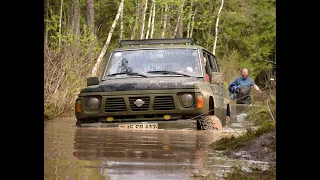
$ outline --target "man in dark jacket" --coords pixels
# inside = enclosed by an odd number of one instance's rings
[[[231,83],[235,84],[234,88],[238,89],[236,95],[236,100],[237,108],[236,112],[238,113],[243,112],[246,106],[247,105],[251,104],[251,100],[250,93],[252,87],[257,91],[260,93],[261,93],[261,91],[257,85],[255,83],[248,75],[248,70],[247,68],[243,68],[241,71],[241,77],[237,78],[232,82]],[[239,105],[239,109],[238,107]]]

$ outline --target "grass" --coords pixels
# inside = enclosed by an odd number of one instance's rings
[[[209,146],[215,150],[237,150],[248,145],[256,138],[262,135],[263,134],[270,132],[275,128],[275,123],[272,121],[265,121],[259,128],[258,130],[254,131],[249,131],[246,133],[237,137],[233,136],[224,138],[214,143]]]
[[[272,120],[272,115],[271,117],[270,111],[271,111],[273,116],[275,116],[275,107],[276,103],[274,100],[270,100],[267,106],[266,101],[264,102],[266,103],[260,103],[260,105],[263,105],[260,107],[254,107],[250,109],[247,113],[246,121],[252,122],[254,124],[252,125],[258,126],[262,124],[266,121],[268,120]],[[255,103],[255,104],[259,104],[259,103]]]
[[[224,179],[227,180],[275,180],[276,178],[276,167],[277,166],[273,165],[268,168],[268,169],[264,171],[260,169],[256,168],[251,168],[252,172],[245,172],[238,168],[237,168]]]

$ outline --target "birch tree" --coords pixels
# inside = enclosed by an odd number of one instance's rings
[[[112,25],[105,44],[101,51],[101,52],[96,62],[92,71],[92,72],[91,76],[93,77],[97,75],[97,71],[105,54],[106,54],[107,49],[110,43],[111,38],[117,22],[119,18],[120,14],[122,11],[124,3],[124,0],[121,0],[121,2],[118,9],[117,13]]]
[[[153,7],[152,20],[152,25],[150,38],[152,39],[153,38],[154,28],[155,13],[156,1],[157,0],[153,0],[153,5],[154,3]]]
[[[158,34],[159,38],[162,32],[163,26],[163,21],[164,17],[163,19],[164,13],[164,7],[161,7],[161,11],[160,22],[160,29],[161,31],[160,30]]]
[[[223,7],[224,0],[222,0],[220,8],[218,12],[216,23],[215,28],[215,37],[213,49],[213,55],[215,55],[217,41],[218,35],[218,30],[219,16],[220,18],[221,11]]]
[[[180,22],[182,18],[183,8],[185,0],[182,1],[182,2],[180,11],[178,17],[176,25],[173,36],[171,37],[174,38],[176,36],[178,28],[179,27],[181,22]]]
[[[168,5],[166,2],[165,6],[164,21],[163,27],[161,35],[161,38],[164,38],[165,33],[167,24],[168,12]]]
[[[193,0],[191,0],[190,10],[188,18],[187,33],[187,38],[190,38],[190,27],[192,19],[192,12],[193,4]]]
[[[62,12],[63,4],[63,0],[61,0],[60,7],[59,23],[59,27],[58,38],[58,50],[60,51],[61,45],[61,41],[62,31],[61,33],[62,29],[61,30],[62,26]]]
[[[144,35],[145,18],[146,14],[148,0],[146,0],[145,3],[145,4],[142,16],[141,24],[141,28],[140,39],[143,39]]]
[[[94,0],[87,0],[85,1],[86,7],[86,21],[88,28],[92,34],[95,34],[94,29]]]
[[[80,34],[80,9],[79,0],[72,0],[72,30],[73,32],[76,36]]]
[[[147,29],[146,38],[144,39],[148,39],[149,34],[150,30],[151,21],[153,9],[154,3],[154,1],[152,1],[152,3],[151,7],[149,11],[149,16]]]
[[[189,38],[193,38],[192,37],[194,26],[194,19],[196,15],[197,11],[197,7],[196,7],[194,12],[193,15],[191,23],[191,28]]]
[[[136,0],[136,14],[135,21],[132,33],[131,34],[131,39],[132,41],[135,37],[135,33],[138,25],[139,15],[140,4],[140,0]]]
[[[119,41],[122,40],[123,36],[123,9],[125,8],[122,8],[120,15],[120,32]],[[124,3],[123,1],[123,5],[124,7]]]
[[[178,38],[182,38],[183,36],[183,17],[182,19],[183,12],[182,14],[178,25],[177,36]]]
[[[49,16],[49,8],[50,4],[49,6],[49,0],[47,0],[47,4],[46,7],[47,5],[46,10],[46,19],[47,17],[45,32],[45,44],[47,47],[48,43],[48,30],[49,32],[48,27],[49,22],[48,24]]]

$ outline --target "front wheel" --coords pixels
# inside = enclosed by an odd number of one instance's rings
[[[226,126],[229,127],[230,127],[231,123],[231,111],[230,104],[227,105],[226,120]]]
[[[76,126],[81,127],[81,121],[79,120],[76,121]]]
[[[222,124],[219,118],[214,115],[209,115],[202,117],[199,121],[199,126],[200,124],[199,129],[202,130],[211,130],[222,131]]]

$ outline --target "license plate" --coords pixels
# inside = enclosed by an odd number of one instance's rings
[[[124,129],[132,129],[147,130],[158,129],[158,125],[157,123],[154,123],[150,124],[121,124],[120,123],[119,128]]]

